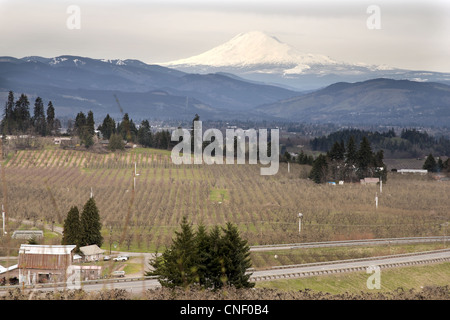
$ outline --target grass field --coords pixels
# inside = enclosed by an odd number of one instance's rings
[[[429,286],[448,286],[450,282],[450,263],[441,263],[431,265],[385,269],[381,269],[380,282],[380,289],[368,289],[367,284],[367,280],[371,275],[364,272],[349,273],[327,276],[319,276],[299,279],[279,280],[259,282],[255,285],[259,288],[269,288],[287,291],[296,291],[308,289],[333,294],[341,294],[347,292],[355,294],[362,292],[391,292],[401,288],[404,290],[409,290],[413,289],[419,291],[424,287]]]
[[[81,208],[89,197],[92,188],[103,226],[104,248],[109,249],[110,244],[117,250],[142,252],[160,250],[169,243],[183,216],[187,216],[194,226],[201,222],[208,226],[223,225],[229,221],[235,223],[250,245],[351,239],[443,235],[445,231],[441,224],[450,219],[450,182],[436,181],[427,176],[405,176],[389,173],[381,195],[377,186],[366,186],[358,184],[346,184],[342,186],[318,185],[304,178],[310,167],[291,163],[289,174],[285,163],[281,163],[279,171],[275,176],[260,176],[260,165],[175,165],[171,163],[170,152],[164,150],[146,149],[135,149],[125,152],[98,154],[82,151],[48,148],[40,150],[21,150],[7,158],[4,169],[5,179],[3,185],[2,202],[6,207],[9,220],[8,229],[12,231],[18,228],[22,219],[32,220],[37,224],[45,222],[61,226],[71,206],[76,205]],[[298,211],[304,214],[301,235],[298,231]],[[58,243],[59,239],[55,237],[45,239],[49,244]],[[379,207],[375,209],[375,196],[378,191]],[[139,176],[133,181],[135,162]]]

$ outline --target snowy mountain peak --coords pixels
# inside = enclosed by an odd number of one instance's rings
[[[248,67],[254,65],[275,65],[293,68],[309,68],[310,64],[328,65],[337,63],[326,56],[315,54],[306,54],[272,36],[260,31],[253,31],[239,34],[227,42],[201,54],[185,59],[178,60],[162,64],[169,67],[182,66],[195,66],[201,65],[215,67]]]

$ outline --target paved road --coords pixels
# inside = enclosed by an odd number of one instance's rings
[[[274,268],[266,270],[256,271],[253,272],[252,277],[253,281],[273,280],[282,277],[302,277],[341,272],[358,271],[365,270],[370,267],[375,267],[386,268],[412,265],[420,263],[429,263],[446,261],[450,261],[450,249],[442,250],[430,251],[426,253],[408,254],[401,255],[380,257],[367,259],[362,259],[346,260],[335,262],[317,263],[278,268]]]
[[[448,237],[440,236],[436,236],[432,237],[419,237],[397,238],[373,239],[358,240],[338,241],[313,242],[307,243],[278,244],[268,245],[251,246],[249,251],[264,251],[285,250],[305,248],[333,247],[354,246],[362,246],[385,245],[410,244],[415,243],[421,243],[444,242],[449,241]]]
[[[370,267],[388,268],[428,263],[433,263],[446,261],[450,261],[450,249],[418,253],[363,259],[347,260],[341,261],[302,265],[264,270],[252,271],[251,281],[268,281],[283,278],[308,277],[326,274],[344,272],[352,272],[366,270]],[[148,289],[160,287],[159,282],[155,279],[147,279],[143,280],[133,279],[123,279],[117,282],[111,283],[100,281],[82,284],[82,289],[86,291],[96,291],[106,289],[123,289],[135,294],[141,293]],[[34,290],[49,291],[55,290],[54,284],[53,286],[35,289],[28,289],[30,293]]]

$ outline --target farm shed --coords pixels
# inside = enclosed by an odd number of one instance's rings
[[[60,145],[65,144],[69,144],[71,142],[72,138],[68,137],[55,137],[54,140],[54,144]]]
[[[375,185],[380,182],[379,178],[365,178],[360,180],[360,183],[364,185]]]
[[[90,245],[88,246],[80,247],[80,251],[82,252],[84,262],[92,261],[96,261],[100,260],[105,250],[100,249],[97,245]]]
[[[403,174],[407,173],[418,174],[426,175],[428,172],[428,170],[418,169],[401,169],[396,172]]]
[[[45,236],[44,235],[42,230],[17,230],[13,232],[12,238],[15,239],[26,239],[26,240],[34,238],[37,239],[41,239]]]
[[[72,266],[72,268],[73,272],[79,272],[80,274],[80,280],[84,281],[89,280],[95,280],[100,278],[101,276],[102,267],[100,266],[85,265],[81,266],[77,265]]]
[[[51,282],[60,282],[65,281],[67,268],[72,265],[73,250],[75,249],[76,245],[34,245],[22,244],[19,250],[19,258],[18,262],[19,276],[19,283],[31,284]]]

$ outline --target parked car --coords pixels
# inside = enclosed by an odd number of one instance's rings
[[[114,271],[110,274],[114,277],[124,277],[125,275],[125,271]]]
[[[119,256],[113,259],[115,261],[126,261],[130,258],[127,256]]]
[[[104,256],[103,259],[104,261],[108,261],[112,258],[109,256]]]

